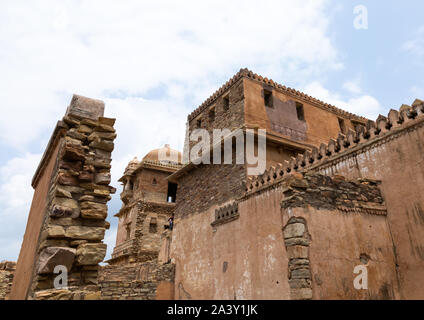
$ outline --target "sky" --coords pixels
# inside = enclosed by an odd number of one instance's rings
[[[112,183],[118,190],[109,204],[108,221],[112,224],[105,237],[109,258],[116,239],[117,218],[112,216],[122,207],[119,197],[122,188],[117,181],[129,161],[136,156],[140,159],[149,151],[169,143],[172,148],[183,150],[186,117],[241,68],[247,68],[278,83],[297,89],[338,107],[374,120],[381,114],[386,115],[391,108],[398,109],[403,104],[412,104],[415,98],[424,98],[424,38],[423,1],[359,1],[349,0],[207,1],[99,1],[95,0],[53,1],[16,1],[0,0],[0,259],[17,261],[33,194],[31,180],[57,121],[62,118],[73,93],[103,100],[106,106],[104,116],[116,118],[117,137],[112,157]]]

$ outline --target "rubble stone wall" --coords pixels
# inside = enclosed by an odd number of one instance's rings
[[[43,200],[30,215],[27,228],[34,219],[39,223],[32,234],[25,234],[26,238],[22,246],[17,268],[25,268],[24,264],[29,263],[30,268],[25,269],[26,277],[15,277],[14,286],[16,290],[12,294],[12,299],[47,299],[78,298],[86,295],[74,296],[73,291],[97,291],[98,263],[102,261],[106,253],[106,245],[102,242],[105,232],[109,227],[109,223],[105,220],[107,216],[107,202],[111,199],[110,194],[116,191],[110,185],[111,153],[114,147],[113,141],[116,136],[113,126],[116,120],[102,117],[104,106],[103,102],[78,96],[74,96],[66,115],[61,123],[61,135],[54,135],[56,153],[51,152],[52,144],[48,146],[47,150],[34,177],[33,184],[36,188],[39,181],[44,183],[44,193],[40,195]],[[54,290],[54,280],[59,273],[55,268],[59,265],[66,267],[68,278],[68,290]],[[46,163],[51,167],[50,171],[43,169]],[[28,243],[32,243],[30,248],[34,252],[29,252]]]
[[[99,273],[99,284],[101,288],[101,299],[106,300],[145,300],[168,299],[173,299],[173,286],[169,285],[174,282],[175,264],[169,264],[159,265],[155,260],[150,262],[138,263],[119,266],[108,266],[102,267]],[[169,290],[162,290],[166,287]]]
[[[207,165],[201,164],[196,169],[191,171],[189,175],[183,176],[178,182],[178,186],[175,212],[176,216],[183,216],[197,212],[200,213],[208,210],[211,206],[222,203],[240,196],[244,193],[245,188],[244,183],[246,179],[246,170],[244,165],[231,164],[213,165]]]
[[[0,300],[7,300],[11,291],[14,275],[15,270],[16,268],[16,264],[15,262],[7,261],[3,261],[1,262],[0,263]]]

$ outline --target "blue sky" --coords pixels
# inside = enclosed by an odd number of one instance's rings
[[[115,117],[118,136],[113,156],[112,183],[118,190],[109,205],[109,220],[112,226],[106,235],[109,256],[115,241],[117,220],[112,216],[120,209],[119,193],[122,189],[117,182],[127,163],[135,156],[140,159],[150,150],[168,143],[182,151],[186,116],[242,67],[246,67],[277,82],[300,90],[351,112],[373,118],[403,104],[411,104],[415,98],[424,98],[424,26],[422,1],[338,1],[334,0],[276,1],[119,1],[14,1],[2,0],[0,4],[0,122],[0,259],[17,260],[33,193],[30,182],[57,120],[62,117],[74,93],[104,100],[106,104],[106,116]],[[364,4],[368,13],[368,29],[354,29],[354,7]]]

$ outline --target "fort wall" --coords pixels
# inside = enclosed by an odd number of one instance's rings
[[[424,276],[423,271],[424,264],[423,253],[424,244],[423,239],[424,234],[423,213],[424,202],[423,195],[419,188],[424,182],[424,167],[422,163],[424,144],[424,105],[421,100],[416,100],[412,107],[403,106],[400,111],[391,110],[387,117],[380,116],[376,122],[368,121],[366,129],[357,132],[351,131],[346,135],[339,135],[338,140],[330,140],[328,145],[322,144],[319,149],[308,152],[280,165],[271,168],[259,177],[247,182],[249,192],[253,192],[274,183],[288,172],[300,172],[313,171],[330,176],[340,174],[344,175],[349,178],[367,178],[381,180],[381,189],[386,202],[388,214],[388,221],[395,251],[396,265],[401,299],[416,299],[422,297],[421,280]]]

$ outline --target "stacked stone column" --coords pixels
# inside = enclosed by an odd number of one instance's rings
[[[29,294],[29,299],[82,299],[100,295],[98,287],[98,264],[104,259],[106,252],[106,245],[102,241],[109,224],[106,220],[107,214],[107,203],[116,189],[110,186],[111,153],[114,147],[115,131],[113,127],[115,119],[100,117],[96,120],[92,119],[69,113],[63,119],[67,130],[59,145],[59,152],[49,191],[46,212],[40,236],[33,279]],[[66,267],[68,279],[68,288],[55,288],[54,281],[62,273],[54,268],[60,265]]]

